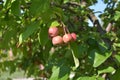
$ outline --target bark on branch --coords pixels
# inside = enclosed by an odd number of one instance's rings
[[[94,12],[93,14],[92,12],[88,14],[89,19],[93,22],[94,26],[97,27],[97,31],[102,35],[105,34],[105,30],[103,30],[100,24],[98,19],[97,18],[94,14]]]

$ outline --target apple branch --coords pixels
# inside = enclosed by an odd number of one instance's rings
[[[85,8],[91,12],[87,15],[88,17],[97,29],[98,32],[102,35],[104,35],[106,32],[107,31],[103,30],[102,26],[101,26],[99,21],[92,11],[91,9],[87,8]],[[71,6],[69,5],[74,6],[82,6],[80,5],[85,6],[88,4],[83,0],[82,1],[81,3],[71,2],[67,3],[64,5],[59,5],[53,2],[52,4],[57,7],[67,10],[74,14],[78,14],[76,12],[68,7],[68,5]],[[109,46],[109,49],[111,49],[111,47],[112,41],[110,39],[106,38],[102,38],[105,43]],[[110,26],[110,25],[111,24],[107,25]]]
[[[88,18],[91,20],[95,27],[97,27],[98,32],[102,35],[103,35],[108,31],[110,31],[107,29],[106,28],[107,31],[103,30],[102,26],[101,26],[99,21],[92,11],[88,14]],[[108,49],[111,49],[111,46],[113,42],[108,38],[102,38],[103,40],[109,47]],[[84,1],[86,0],[82,0],[81,3],[85,3],[83,4],[85,7],[85,4],[88,4]],[[112,24],[108,24],[109,29],[110,29],[111,25]],[[89,7],[88,9],[90,10]]]
[[[91,20],[95,27],[97,27],[98,32],[100,32],[100,34],[105,34],[106,32],[107,31],[103,30],[100,24],[98,19],[97,18],[94,14],[93,12],[92,12],[88,14],[88,18]],[[82,5],[85,6],[88,4],[83,0],[82,1],[81,3],[71,2],[66,3],[69,5],[80,6]],[[87,9],[91,11],[88,7]]]
[[[105,33],[110,31],[112,27],[113,22],[112,24],[112,22],[109,23],[105,31],[104,29],[103,31],[102,27],[99,22],[97,18],[94,14],[93,12],[92,12],[88,14],[88,18],[92,21],[95,27],[97,27],[97,28],[100,33],[101,34],[105,34]],[[81,5],[86,6],[88,4],[84,1],[86,0],[82,0],[81,3],[73,2],[69,2],[67,3],[68,5],[81,6]],[[90,10],[91,9],[87,8],[88,9]]]
[[[107,27],[106,30],[103,30],[102,26],[100,24],[99,20],[97,18],[94,14],[89,8],[86,8],[91,11],[90,13],[88,14],[88,17],[94,25],[95,27],[97,27],[97,30],[101,35],[104,35],[107,32],[108,33],[111,29],[112,28],[112,24],[114,23],[111,21],[108,25]],[[103,40],[109,46],[109,50],[111,48],[111,45],[113,44],[113,41],[110,40],[110,39],[107,38],[103,38]],[[85,0],[83,0],[81,1],[81,5],[86,6],[88,4],[85,2]],[[77,3],[72,3],[72,6],[74,4],[74,5],[77,5],[77,6],[80,5],[80,4],[77,4]],[[71,4],[71,3],[70,3]]]
[[[101,25],[100,25],[99,21],[95,15],[91,12],[91,14],[90,12],[88,16],[89,18],[93,23],[95,27],[97,27],[98,32],[102,35],[106,34],[105,33],[110,31],[112,27],[112,22],[109,23],[106,29],[107,30],[103,30]],[[103,40],[109,47],[108,49],[111,49],[111,45],[113,44],[113,40],[112,42],[109,38],[102,38]]]

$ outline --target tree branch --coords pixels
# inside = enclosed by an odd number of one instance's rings
[[[92,12],[88,14],[88,18],[92,21],[95,27],[97,27],[98,32],[100,32],[100,34],[105,34],[106,32],[107,31],[103,30],[100,24],[98,19],[97,18],[94,14],[93,12]],[[85,6],[88,4],[83,0],[80,2],[82,3],[73,2],[69,2],[67,3],[68,5],[77,6],[82,6],[80,5]],[[87,9],[91,11],[88,7]]]
[[[107,32],[104,30],[103,29],[101,25],[100,25],[99,21],[96,16],[95,16],[93,12],[90,12],[88,15],[88,17],[93,23],[96,28],[97,26],[97,31],[102,35],[103,35]],[[102,38],[104,42],[108,45],[108,49],[111,49],[112,41],[108,38]],[[85,2],[87,4],[85,1],[85,0],[81,0],[83,1],[80,3],[84,3],[83,6],[84,4],[85,6]],[[111,26],[110,23],[109,26]],[[88,9],[90,10],[89,7]]]
[[[91,11],[88,15],[87,15],[90,20],[91,20],[95,27],[97,27],[97,31],[102,35],[104,35],[106,33],[105,29],[104,31],[102,27],[99,22],[99,21],[95,15],[94,14],[91,9],[87,8],[86,9]],[[88,4],[83,0],[82,1],[81,3],[72,2],[66,3],[67,5],[59,5],[55,3],[51,3],[57,7],[70,11],[71,13],[78,14],[76,12],[68,7],[68,4],[70,7],[70,5],[73,6],[85,6]],[[109,47],[110,50],[111,48],[112,41],[110,39],[106,38],[102,38],[105,43],[106,43]]]
[[[105,32],[102,28],[99,22],[99,21],[95,15],[91,12],[91,13],[88,14],[88,18],[92,21],[95,27],[97,27],[97,31],[100,32],[101,35],[105,34]]]
[[[110,21],[107,26],[106,29],[106,31],[107,33],[111,31],[113,23],[113,21]],[[114,15],[115,11],[114,10],[115,2],[114,2],[111,7],[111,10],[109,12],[111,15],[111,19]],[[108,2],[107,8],[110,4]]]

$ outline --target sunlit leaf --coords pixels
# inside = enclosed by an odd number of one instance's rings
[[[93,64],[93,67],[97,67],[101,65],[103,63],[111,56],[111,52],[109,51],[108,51],[104,53],[101,52],[95,49],[94,49],[90,51],[90,56],[89,57],[91,60]]]
[[[50,26],[54,27],[60,25],[58,22],[59,21],[55,21],[53,22],[52,22]]]
[[[75,70],[78,66],[79,68],[79,59],[76,57],[75,56],[73,50],[72,53],[75,65]]]
[[[67,80],[69,76],[69,68],[65,66],[60,66],[62,67],[53,67],[53,71],[51,72],[53,72],[51,78],[50,76],[50,80]]]
[[[20,44],[25,40],[31,35],[35,32],[33,31],[36,31],[37,30],[39,26],[38,22],[34,22],[26,26],[27,28],[24,32],[20,34],[19,39],[19,44]]]
[[[64,4],[65,3],[69,2],[69,0],[64,0]]]
[[[103,73],[110,73],[115,72],[115,69],[112,67],[108,67],[108,68],[101,70],[98,71],[98,75],[102,74]]]
[[[118,11],[116,11],[114,17],[114,18],[116,22],[119,18],[120,20],[120,12]]]
[[[120,43],[114,43],[113,45],[117,47],[120,47]]]
[[[74,61],[75,65],[75,68],[79,67],[79,63],[78,54],[79,54],[78,49],[78,45],[75,43],[71,43],[70,47],[71,45],[71,49]]]
[[[96,80],[96,77],[94,76],[90,77],[86,76],[87,77],[80,77],[76,80]]]

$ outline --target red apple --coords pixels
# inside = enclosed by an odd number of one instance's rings
[[[72,38],[75,42],[77,38],[77,37],[75,33],[71,33]]]
[[[50,27],[48,31],[50,37],[54,37],[58,35],[58,28],[56,27]]]
[[[68,43],[68,42],[72,41],[72,37],[71,34],[65,34],[63,37],[63,39],[64,43]]]
[[[53,37],[52,40],[53,45],[58,45],[63,43],[63,40],[61,36],[55,36],[57,37]]]

